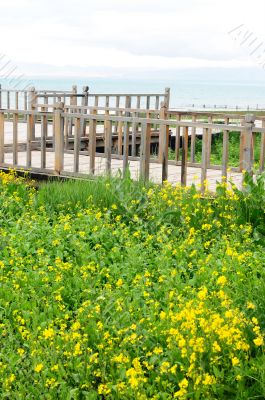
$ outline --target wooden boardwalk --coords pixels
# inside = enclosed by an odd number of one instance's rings
[[[20,168],[37,174],[79,177],[108,174],[116,175],[120,173],[124,175],[128,168],[133,179],[151,180],[156,183],[168,182],[185,186],[198,185],[204,193],[206,181],[209,190],[214,191],[216,187],[216,182],[231,181],[239,188],[242,184],[242,170],[252,172],[254,161],[254,144],[259,142],[259,149],[255,148],[255,152],[259,151],[259,169],[264,172],[265,162],[265,117],[239,113],[221,112],[172,110],[169,105],[170,89],[166,88],[164,93],[148,94],[90,94],[88,87],[84,87],[82,93],[77,93],[77,89],[74,85],[71,91],[37,91],[33,88],[26,91],[8,90],[0,90],[0,168]],[[220,165],[213,165],[212,148],[216,134],[222,141]],[[229,148],[235,138],[239,142],[237,168],[230,168]]]
[[[10,151],[5,153],[4,162],[13,168],[13,155],[10,146],[13,142],[13,123],[5,121],[5,135],[4,139],[5,145],[9,147]],[[162,166],[156,158],[150,158],[150,164],[149,179],[155,183],[161,183],[162,179]],[[181,166],[174,165],[174,161],[169,161],[168,170],[168,182],[175,185],[181,183]],[[216,182],[220,182],[222,173],[220,169],[215,169],[211,167],[207,169],[207,175],[208,187],[210,191],[215,191],[216,186]],[[201,167],[189,167],[187,177],[187,186],[195,185],[200,187],[201,177]],[[74,173],[74,153],[64,152],[64,166],[62,176]],[[106,172],[106,159],[103,154],[96,153],[95,162],[95,175],[104,175]],[[89,168],[90,162],[89,155],[79,154],[79,175],[89,175]],[[119,174],[123,169],[123,159],[112,153],[111,168],[111,172],[113,176]],[[140,161],[129,158],[129,168],[132,179],[139,179],[140,173]],[[18,123],[18,144],[25,146],[27,138],[27,124],[23,123]],[[41,170],[41,153],[38,149],[31,152],[31,169]],[[53,150],[49,149],[46,154],[46,170],[54,171],[55,159],[55,154]],[[242,181],[242,174],[238,172],[228,172],[228,181],[232,180],[240,188]],[[27,151],[18,151],[18,166],[27,169]],[[35,135],[38,142],[41,138],[41,124],[35,124]],[[48,124],[48,135],[52,137],[53,128],[52,124]],[[202,133],[199,130],[199,135]]]
[[[207,169],[207,178],[209,190],[215,191],[217,181],[221,182],[221,170],[211,169]],[[150,181],[157,183],[161,183],[162,179],[162,165],[154,161],[150,163]],[[168,182],[175,184],[180,184],[181,180],[181,166],[169,165],[168,170]],[[187,186],[191,186],[193,184],[200,186],[201,174],[200,168],[189,167],[187,179]],[[64,172],[69,173],[73,173],[74,158],[74,154],[64,154],[64,171],[60,176],[67,176]],[[95,175],[104,175],[106,172],[106,157],[95,157]],[[80,155],[79,163],[79,174],[89,175],[89,156],[84,155]],[[132,179],[139,179],[140,173],[140,168],[139,161],[129,160],[129,168]],[[124,161],[112,158],[111,172],[114,176],[122,170]],[[242,174],[235,172],[228,172],[228,180],[232,180],[238,188],[241,186],[242,178]],[[32,151],[32,168],[36,168],[40,169],[40,151]],[[54,169],[55,156],[53,152],[47,152],[46,168],[50,170]],[[26,152],[18,152],[18,165],[26,168]],[[12,165],[12,154],[8,153],[5,157],[5,163]]]

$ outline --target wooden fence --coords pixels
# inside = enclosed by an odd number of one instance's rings
[[[108,107],[125,108],[129,108],[148,109],[152,108],[158,110],[162,101],[169,107],[170,97],[170,89],[166,88],[164,93],[139,93],[141,94],[133,93],[117,93],[113,94],[109,93],[90,93],[88,85],[83,87],[82,92],[78,92],[76,84],[72,86],[72,90],[68,91],[52,90],[37,90],[33,87],[26,90],[19,90],[3,89],[0,84],[0,109],[18,109],[27,111],[36,108],[37,104],[41,103],[54,105],[59,102],[64,102],[65,105],[80,106]]]
[[[188,120],[194,123],[199,122],[209,122],[208,143],[208,164],[210,164],[212,140],[214,136],[214,133],[222,131],[222,134],[225,139],[226,132],[223,132],[223,125],[231,125],[229,132],[240,132],[239,161],[240,170],[243,170],[243,154],[245,145],[243,132],[242,128],[245,124],[246,114],[242,114],[229,112],[223,113],[225,112],[193,111],[168,110],[167,113],[168,118],[173,118],[179,121],[183,120],[186,121]],[[190,140],[190,159],[191,163],[196,163],[195,157],[196,141],[202,135],[198,135],[198,126],[193,125],[189,130]],[[175,152],[175,158],[178,162],[180,155],[181,127],[177,125],[175,135],[176,139]],[[253,116],[253,122],[259,125],[254,129],[265,128],[265,117],[257,116]],[[263,158],[263,144],[264,139],[262,134],[261,136],[260,161],[261,170],[263,170],[264,161]],[[254,150],[254,144],[257,131],[254,131],[252,137],[253,144],[252,145],[252,153]],[[217,128],[213,128],[209,125],[215,122],[219,127]],[[226,152],[224,147],[223,150],[224,155],[228,150]],[[261,129],[258,133],[262,133]]]
[[[244,170],[252,171],[253,165],[253,144],[257,135],[261,135],[260,146],[260,170],[264,171],[265,141],[265,126],[262,117],[262,127],[255,126],[255,117],[251,115],[242,116],[228,115],[210,115],[206,118],[205,114],[196,113],[191,116],[186,114],[168,110],[167,104],[162,103],[160,109],[149,109],[105,107],[66,105],[61,102],[55,105],[45,104],[39,104],[35,109],[29,110],[10,109],[0,110],[0,168],[21,168],[39,173],[54,174],[65,176],[76,176],[93,175],[99,172],[110,174],[112,170],[112,164],[118,160],[121,169],[124,175],[127,168],[136,165],[139,179],[148,180],[154,166],[160,183],[169,178],[169,170],[174,166],[173,174],[180,170],[179,180],[185,187],[191,169],[196,168],[200,173],[201,190],[204,191],[208,172],[215,170],[217,179],[227,180],[229,164],[229,137],[231,132],[238,132],[240,145],[239,158],[239,165],[230,169],[237,172]],[[222,158],[221,165],[213,165],[211,159],[211,145],[214,131],[218,131],[222,138]],[[158,152],[154,155],[151,150],[151,141],[152,135],[155,130],[159,134]],[[174,159],[169,159],[169,141],[170,133],[175,137],[174,150],[175,155]],[[104,148],[104,153],[97,152],[97,138],[99,133],[103,136]],[[195,160],[195,142],[201,140],[202,148],[199,160]],[[113,149],[113,137],[118,133],[118,151]],[[136,136],[140,137],[139,153],[135,153]],[[100,160],[103,165],[103,170],[97,171],[96,164]],[[86,138],[87,147],[81,148],[82,138]],[[73,140],[71,150],[68,145],[71,135]],[[69,124],[73,127],[73,131],[69,135]],[[230,123],[236,119],[237,123]]]

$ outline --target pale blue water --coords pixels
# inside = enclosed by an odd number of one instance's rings
[[[195,81],[175,80],[149,80],[107,79],[93,78],[91,79],[64,79],[34,80],[35,88],[44,89],[70,90],[73,84],[77,85],[80,92],[84,85],[88,85],[91,93],[163,93],[166,86],[171,88],[171,93],[170,104],[172,108],[185,107],[191,107],[194,103],[195,107],[212,106],[216,105],[221,106],[227,105],[230,107],[238,106],[243,107],[249,106],[254,109],[257,105],[261,108],[265,108],[265,81],[260,83],[238,82]]]
[[[82,93],[82,87],[88,85],[90,89],[90,93],[163,93],[166,86],[171,88],[171,93],[170,106],[173,108],[191,108],[193,104],[197,108],[202,108],[204,105],[212,107],[215,105],[219,106],[238,107],[246,107],[255,108],[257,107],[265,109],[265,71],[251,72],[233,71],[233,74],[225,74],[222,70],[222,79],[219,78],[218,71],[214,73],[206,71],[200,72],[179,73],[176,77],[169,74],[168,78],[160,79],[149,77],[148,79],[112,78],[108,79],[104,78],[51,78],[47,79],[35,78],[31,78],[32,84],[38,89],[71,90],[73,84],[78,85],[78,91]],[[0,79],[3,88],[13,87]]]

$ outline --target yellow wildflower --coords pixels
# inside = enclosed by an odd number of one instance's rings
[[[37,364],[34,370],[35,370],[35,372],[39,373],[39,371],[40,373],[43,368],[43,364],[42,363],[38,363],[40,364]]]
[[[217,280],[217,284],[223,286],[227,283],[227,279],[226,277],[222,275],[223,276],[220,276]]]
[[[256,338],[253,340],[253,341],[256,346],[262,346],[264,343],[264,341],[262,337],[260,336]]]

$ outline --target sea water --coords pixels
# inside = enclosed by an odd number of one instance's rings
[[[56,77],[42,78],[31,78],[27,80],[38,90],[71,90],[73,85],[77,85],[78,92],[82,92],[82,86],[89,86],[89,93],[121,93],[150,93],[154,94],[159,93],[164,93],[166,87],[170,87],[170,108],[225,108],[237,108],[265,109],[265,71],[264,73],[264,80],[256,81],[243,79],[238,81],[234,80],[202,79],[186,79],[178,78],[172,79],[172,77],[160,79],[155,79],[105,78],[60,78]],[[6,82],[0,80],[2,88],[13,87]]]

